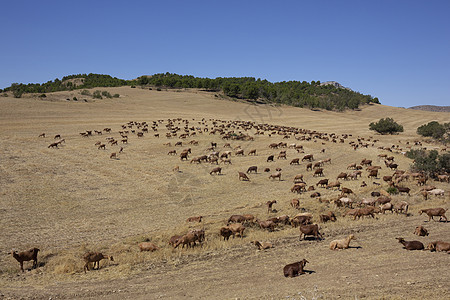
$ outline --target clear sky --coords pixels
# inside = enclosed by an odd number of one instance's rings
[[[439,105],[450,105],[450,0],[425,0],[285,1],[218,1],[210,0],[150,1],[80,0],[76,1],[24,0],[2,0],[1,4],[0,33],[0,89],[15,83],[42,83],[71,74],[86,73],[106,74],[123,79],[132,79],[139,76],[166,72],[212,78],[249,76],[273,81],[336,81],[356,91],[376,97],[385,105],[407,107],[426,104]]]

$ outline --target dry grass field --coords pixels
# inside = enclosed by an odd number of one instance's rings
[[[393,173],[377,155],[384,153],[393,156],[400,169],[407,170],[412,162],[398,151],[390,152],[377,148],[398,145],[404,152],[416,140],[422,140],[424,147],[439,149],[443,146],[424,141],[415,132],[418,126],[432,121],[449,122],[450,113],[435,113],[376,105],[367,106],[358,111],[337,112],[319,111],[282,106],[260,105],[229,101],[201,91],[159,91],[122,87],[99,89],[120,94],[120,98],[95,100],[76,91],[48,94],[46,99],[28,96],[21,99],[0,96],[0,298],[13,299],[152,299],[156,298],[257,299],[450,299],[450,256],[445,253],[404,250],[395,238],[403,237],[407,240],[419,240],[426,244],[438,240],[450,241],[450,223],[428,221],[428,216],[418,214],[419,209],[433,207],[450,208],[449,184],[430,180],[429,184],[445,190],[445,197],[431,197],[425,201],[419,193],[420,188],[413,179],[401,184],[411,188],[411,195],[393,195],[393,202],[404,200],[410,204],[408,216],[388,213],[358,220],[342,216],[348,209],[320,202],[308,192],[299,195],[290,192],[295,174],[302,174],[309,187],[324,178],[334,181],[340,172],[349,172],[347,165],[369,159],[382,168],[377,179],[369,179],[365,168],[359,180],[341,180],[342,185],[355,191],[351,198],[359,200],[388,187],[381,177]],[[239,128],[228,128],[254,136],[254,141],[223,140],[219,134],[199,133],[186,139],[166,138],[167,119],[189,120],[189,127],[212,128],[212,119],[274,124],[350,136],[343,143],[314,139],[307,141],[284,139],[278,134],[255,135],[254,129],[245,132]],[[292,216],[300,212],[289,205],[292,198],[300,198],[300,207],[314,215],[313,221],[319,224],[325,240],[299,240],[299,228],[279,227],[272,233],[253,226],[247,228],[243,237],[223,241],[218,232],[232,214],[253,214],[262,220],[281,215]],[[225,143],[244,149],[245,156],[231,156],[232,165],[222,165],[222,175],[208,174],[215,166],[208,163],[195,164],[167,154],[171,150],[193,149],[190,158],[206,154],[211,142],[216,142],[221,152]],[[190,249],[174,249],[166,243],[172,235],[186,233],[191,228],[205,228],[207,238],[203,246]],[[405,132],[395,136],[382,136],[368,130],[368,123],[390,116],[405,127]],[[324,177],[312,177],[314,172],[306,170],[306,162],[290,166],[291,158],[301,158],[306,154],[314,154],[315,162],[331,157],[331,164],[324,164]],[[39,247],[38,268],[31,270],[32,262],[25,262],[25,273],[20,272],[19,263],[10,255],[12,249],[22,251],[33,247]],[[114,256],[114,261],[101,261],[99,270],[84,272],[82,256],[86,251],[98,251]],[[307,274],[292,278],[283,277],[283,266],[304,258],[308,259]],[[276,159],[280,149],[269,149],[269,144],[280,142],[303,144],[304,154],[287,147],[287,160]],[[357,237],[348,250],[329,251],[329,242],[351,233]],[[137,137],[138,128],[121,128],[130,121],[152,123],[159,120],[158,131],[149,130],[142,138]],[[154,252],[139,252],[138,243],[149,239],[161,248]],[[238,171],[244,172],[252,165],[258,166],[258,174],[249,174],[250,182],[238,181]],[[318,215],[331,210],[336,213],[337,221],[333,223],[319,223]],[[338,199],[340,192],[318,187],[322,200]],[[259,252],[251,240],[271,241],[275,247]],[[102,130],[109,127],[112,133],[83,137],[80,133],[90,130]],[[417,225],[423,225],[431,233],[420,238],[412,233]],[[366,148],[353,149],[348,143],[359,138],[370,145]],[[58,133],[65,141],[56,149],[48,147]],[[268,177],[277,167],[282,169],[282,180],[272,180]],[[203,223],[186,223],[187,217],[204,215]],[[268,200],[277,200],[273,207],[277,212],[268,213],[265,204]],[[127,144],[121,144],[120,130],[129,130]],[[119,151],[120,147],[124,148],[116,159],[110,159],[110,153]],[[106,141],[112,136],[120,142],[112,146]],[[98,150],[97,140],[107,145],[105,150]],[[247,156],[249,149],[257,149],[257,156]],[[270,154],[275,154],[275,162],[265,162]],[[175,120],[174,124],[183,129],[185,123]],[[199,141],[198,145],[188,145],[191,140]],[[265,167],[272,169],[270,173],[262,172]],[[360,187],[363,179],[368,187]],[[182,147],[173,145],[182,140]],[[172,171],[178,165],[181,172]],[[68,100],[76,96],[78,101]]]

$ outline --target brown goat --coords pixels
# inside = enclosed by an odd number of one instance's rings
[[[170,238],[168,243],[174,247],[175,247],[175,246],[178,241],[182,236],[183,235],[175,235]]]
[[[323,168],[319,168],[315,170],[313,176],[313,177],[318,176],[324,176],[323,172]]]
[[[306,160],[311,161],[315,160],[314,159],[312,154],[307,154],[309,155],[305,155],[302,159],[302,161]]]
[[[400,202],[395,203],[393,208],[396,213],[396,214],[403,213],[407,214],[409,206],[408,202],[402,201]]]
[[[348,188],[342,187],[342,190],[341,195],[350,194],[354,193],[353,192],[352,190]]]
[[[237,234],[239,234],[240,237],[243,238],[243,235],[245,228],[242,224],[238,223],[234,223],[227,226],[227,228],[231,230],[233,237]]]
[[[433,242],[429,243],[427,249],[431,251],[441,251],[445,252],[450,253],[450,243],[448,242],[438,241]]]
[[[446,216],[445,215],[445,211],[446,213],[447,209],[441,208],[432,208],[428,209],[423,209],[419,211],[419,214],[426,213],[429,217],[429,222],[432,218],[434,221],[434,216],[439,216],[440,218],[439,220],[440,222],[443,217],[447,223],[447,221],[448,221]]]
[[[238,172],[239,176],[239,180],[241,180],[241,177],[243,181],[250,181],[249,177],[244,173],[242,172]]]
[[[328,181],[330,180],[327,179],[323,179],[319,181],[316,185],[317,186],[319,186],[324,187],[328,185]]]
[[[406,241],[402,238],[396,238],[399,242],[400,243],[404,245],[404,249],[409,250],[423,250],[424,248],[424,244],[419,241]]]
[[[333,212],[329,211],[326,215],[320,215],[319,217],[321,222],[326,223],[324,222],[330,221],[335,222],[337,220],[335,214]]]
[[[305,274],[304,270],[304,266],[309,262],[305,259],[302,259],[304,260],[298,262],[289,264],[284,267],[283,272],[285,277],[291,277],[289,278],[295,277],[299,275]]]
[[[419,236],[428,236],[429,234],[427,230],[428,229],[426,229],[422,226],[417,226],[415,229],[414,234],[418,235]]]
[[[269,176],[269,179],[273,179],[278,178],[280,182],[281,180],[281,172],[276,172],[272,174]]]
[[[308,234],[309,235],[313,236],[317,239],[323,239],[323,237],[321,233],[319,232],[319,228],[318,224],[315,224],[311,225],[300,225],[300,241],[302,237],[302,235],[304,235],[304,240]]]
[[[266,205],[268,209],[268,213],[273,212],[272,206],[274,206],[272,205],[278,202],[275,200],[271,200],[273,201],[268,201],[267,200]]]
[[[150,242],[143,242],[138,244],[139,247],[141,252],[145,251],[149,251],[151,252],[155,251],[159,249],[156,245]]]
[[[256,221],[259,225],[261,229],[268,229],[269,231],[273,231],[276,226],[276,224],[273,220],[269,220],[263,221],[256,220]]]
[[[174,246],[174,248],[177,248],[181,243],[183,249],[185,245],[187,247],[185,248],[194,247],[196,243],[195,242],[199,239],[197,235],[193,232],[188,232],[188,233],[184,235],[180,238],[177,241]]]
[[[311,224],[311,222],[312,216],[302,216],[297,215],[290,220],[292,227],[296,227],[302,225],[306,225]]]
[[[272,243],[268,242],[260,242],[255,240],[255,241],[250,242],[255,245],[260,250],[265,250],[270,248],[274,248],[273,247]]]
[[[201,222],[203,217],[204,216],[195,216],[187,218],[186,222]]]
[[[37,266],[37,256],[40,249],[36,248],[35,248],[30,249],[30,250],[17,253],[16,251],[12,251],[11,254],[20,264],[21,271],[24,272],[23,266],[23,262],[33,260],[33,264],[32,268],[36,268]]]
[[[299,199],[295,199],[297,198],[291,200],[291,206],[296,209],[299,209],[300,202]]]
[[[246,219],[244,216],[240,215],[232,215],[228,220],[227,225],[231,224],[232,223],[243,223],[247,220]]]
[[[252,166],[248,168],[247,173],[251,173],[252,172],[257,173],[257,166]]]
[[[213,168],[210,172],[210,175],[215,174],[221,174],[222,168],[220,167],[215,167],[217,168]]]
[[[354,216],[353,220],[356,220],[356,218],[360,219],[361,217],[368,216],[372,216],[370,217],[374,218],[374,211],[375,213],[377,209],[375,207],[369,206],[368,207],[357,209],[356,208],[356,212],[355,210],[353,217]]]
[[[113,257],[111,256],[101,254],[103,253],[97,252],[87,252],[83,257],[83,258],[85,262],[84,271],[86,274],[86,270],[89,270],[89,263],[92,262],[94,263],[93,266],[94,271],[96,268],[98,271],[99,267],[99,264],[100,260],[104,259],[108,259],[112,261],[114,261]]]
[[[234,233],[227,227],[222,227],[220,230],[220,234],[224,239],[224,241],[229,239],[229,237]]]

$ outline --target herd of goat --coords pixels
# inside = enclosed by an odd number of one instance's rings
[[[97,149],[105,151],[107,147],[118,146],[120,150],[110,153],[110,159],[117,159],[127,145],[130,134],[142,139],[152,129],[154,138],[160,138],[160,133],[165,125],[166,147],[175,147],[166,153],[174,157],[178,156],[181,163],[213,165],[208,173],[212,176],[222,174],[223,169],[220,165],[232,165],[231,156],[257,156],[259,149],[246,150],[239,146],[232,148],[230,141],[245,142],[250,146],[253,140],[261,135],[285,139],[293,138],[300,143],[313,142],[348,143],[353,151],[362,148],[375,147],[378,140],[371,138],[353,138],[348,134],[331,134],[292,127],[241,121],[226,121],[213,119],[197,121],[178,118],[150,122],[127,122],[118,132],[121,138],[109,136],[95,143]],[[347,181],[361,180],[361,188],[368,185],[363,179],[363,175],[368,179],[378,179],[381,166],[373,165],[373,161],[365,158],[359,163],[352,163],[332,181],[325,177],[325,166],[331,164],[331,157],[316,161],[315,157],[326,152],[326,147],[316,154],[312,153],[306,154],[303,146],[296,143],[279,142],[269,144],[268,149],[281,151],[277,154],[272,154],[267,157],[267,164],[276,160],[287,160],[287,149],[291,149],[302,156],[292,159],[288,165],[297,166],[305,162],[306,172],[312,172],[312,178],[318,177],[317,184],[307,185],[303,174],[295,175],[290,192],[300,195],[311,191],[310,196],[327,205],[334,204],[337,209],[346,209],[342,216],[351,216],[354,220],[366,217],[374,218],[377,213],[393,212],[408,215],[409,204],[405,201],[392,201],[391,195],[384,190],[371,192],[371,197],[358,201],[350,196],[355,194],[351,189],[343,186]],[[285,215],[261,220],[250,214],[232,215],[218,233],[225,241],[234,236],[244,238],[246,229],[250,227],[258,227],[262,230],[272,231],[283,226],[299,227],[300,239],[310,236],[322,241],[323,236],[319,225],[312,222],[314,216],[309,212],[301,212],[292,217]],[[445,191],[428,184],[430,178],[424,173],[399,170],[394,156],[383,153],[377,156],[384,162],[386,168],[392,170],[392,175],[383,176],[382,180],[401,194],[410,195],[412,189],[406,186],[411,178],[421,188],[419,192],[425,200],[431,195],[444,197]],[[192,248],[205,242],[205,229],[190,229],[186,234],[172,236],[168,242],[173,248]],[[398,241],[408,250],[425,250],[450,252],[450,243],[441,241],[430,242],[427,248],[419,241],[406,241],[399,236]],[[207,154],[193,155],[195,146],[199,146],[199,141],[193,140],[187,141],[188,137],[207,135],[219,135],[223,141],[223,146],[216,142],[211,142],[206,150]],[[23,272],[23,261],[33,261],[33,268],[37,268],[38,247],[19,253],[12,251],[12,255],[19,263]],[[89,270],[90,263],[94,263],[93,269],[98,269],[100,260],[107,259],[113,261],[113,257],[97,252],[88,252],[83,257],[85,262],[84,271]],[[293,277],[305,273],[304,267],[308,261],[304,259],[298,262],[284,266],[285,277]],[[348,249],[351,240],[357,239],[351,234],[344,238],[331,241],[328,246],[331,250]],[[447,222],[444,208],[420,209],[419,214],[425,213],[431,221],[435,217]],[[251,166],[245,171],[239,171],[237,181],[250,182],[252,174],[258,174],[258,166]],[[79,134],[85,138],[113,133],[110,127],[102,130],[87,131]],[[160,247],[148,241],[138,244],[140,251],[158,251]],[[337,221],[336,215],[333,210],[318,216],[319,222]],[[48,148],[59,148],[65,141],[58,133]],[[271,242],[251,241],[258,249],[265,250],[273,247]],[[269,180],[282,180],[283,175],[281,167],[268,175]],[[334,199],[325,199],[321,194],[321,189],[339,192]],[[378,147],[378,149],[405,154],[398,144],[390,147]],[[435,180],[449,183],[449,174],[436,174]],[[424,237],[430,233],[422,226],[418,226],[414,233]],[[291,208],[300,210],[300,198],[293,198],[290,203]],[[188,217],[187,222],[203,223],[203,216]],[[268,213],[276,212],[272,207],[278,202],[274,200],[266,203]],[[177,152],[177,147],[182,147],[188,145],[186,149]],[[178,173],[181,167],[177,165],[173,170]],[[272,171],[266,167],[262,172],[267,173]],[[47,134],[43,133],[38,136],[44,139]],[[415,141],[414,145],[421,145],[420,141]],[[374,181],[373,185],[382,185]]]

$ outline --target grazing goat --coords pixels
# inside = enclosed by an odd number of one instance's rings
[[[225,231],[228,236],[228,237],[226,237],[227,241],[229,237],[231,235],[233,235],[233,239],[237,233],[242,239],[243,237],[243,233],[245,229],[245,228],[242,224],[238,223],[234,223],[220,229],[220,234],[223,236],[225,241],[225,234],[224,236],[223,233]],[[231,234],[228,235],[229,231],[231,231]]]
[[[138,244],[139,247],[141,252],[145,251],[149,251],[152,252],[160,249],[154,244],[150,242],[143,242]]]
[[[210,175],[215,174],[213,173],[217,174],[221,174],[222,167],[221,169],[221,167],[217,167],[215,168],[210,171]]]
[[[227,225],[231,224],[232,223],[243,223],[247,220],[246,219],[244,216],[240,215],[232,215],[228,220]]]
[[[361,217],[366,216],[372,216],[370,217],[374,218],[374,212],[377,212],[377,209],[374,207],[369,206],[364,208],[356,209],[353,215],[354,216],[353,220],[356,220],[356,218],[360,219]]]
[[[261,229],[268,229],[269,231],[273,231],[276,226],[276,223],[272,220],[260,221],[257,219],[256,221],[259,225]],[[276,219],[275,217],[274,219]]]
[[[450,242],[436,241],[428,244],[427,249],[427,250],[434,251],[441,251],[446,252],[450,254]]]
[[[255,240],[255,241],[250,242],[255,245],[260,250],[265,250],[270,248],[274,248],[273,247],[272,243],[268,242],[260,242]]]
[[[302,225],[306,225],[311,224],[311,222],[312,216],[296,216],[290,220],[292,227],[296,227]]]
[[[249,177],[244,173],[242,172],[238,172],[239,176],[239,180],[241,180],[241,177],[243,181],[250,181]]]
[[[405,193],[409,195],[410,195],[410,188],[406,187],[397,187],[399,193]]]
[[[349,247],[350,242],[352,239],[356,240],[355,236],[352,234],[350,234],[347,238],[338,240],[333,240],[330,244],[330,248],[331,250],[342,249],[348,249]]]
[[[173,236],[169,239],[169,240],[168,244],[173,246],[174,248],[175,246],[178,241],[182,236],[183,235],[175,235]]]
[[[184,235],[180,238],[177,241],[174,246],[174,248],[177,248],[181,243],[183,249],[185,245],[187,247],[185,248],[193,247],[195,246],[195,242],[199,239],[198,235],[193,232],[188,232],[188,233]]]
[[[268,201],[267,200],[266,205],[268,209],[268,213],[273,212],[272,206],[274,206],[272,205],[278,202],[275,200],[271,200],[273,201]]]
[[[114,261],[113,257],[111,256],[101,254],[103,253],[97,252],[87,252],[83,257],[83,258],[85,262],[84,271],[86,274],[86,270],[89,270],[89,263],[92,262],[94,263],[93,266],[94,271],[96,268],[98,271],[99,267],[99,264],[100,260],[104,259],[108,259],[112,261]]]
[[[323,237],[321,233],[319,232],[319,228],[318,224],[315,224],[311,225],[300,225],[300,235],[299,239],[301,240],[303,234],[305,239],[307,235],[313,236],[317,239],[323,239]]]
[[[342,187],[341,195],[350,194],[354,193],[353,192],[352,190],[348,188]]]
[[[227,227],[222,227],[220,230],[220,234],[224,239],[224,241],[229,239],[229,237],[233,234],[231,230]]]
[[[295,198],[296,199],[292,199],[291,202],[291,206],[296,209],[299,209],[299,205],[300,203],[299,199]]]
[[[203,217],[204,216],[193,216],[195,217],[191,217],[187,218],[186,222],[201,222]]]
[[[31,268],[36,268],[37,266],[37,256],[40,249],[36,248],[35,248],[30,249],[30,250],[17,253],[16,251],[12,251],[11,254],[20,264],[21,271],[24,272],[23,266],[23,262],[33,260],[33,267]]]
[[[380,204],[380,209],[383,214],[386,212],[384,211],[391,211],[392,214],[393,212],[393,204],[389,202],[390,203],[388,203],[381,205]]]
[[[409,206],[408,202],[402,201],[401,202],[395,203],[393,208],[396,213],[396,214],[403,213],[407,214]]]
[[[326,223],[324,222],[330,221],[335,222],[337,220],[335,214],[333,212],[329,211],[326,215],[320,215],[319,217],[321,222]]]
[[[434,216],[439,216],[440,218],[439,220],[440,222],[443,217],[447,223],[447,221],[448,221],[446,216],[445,215],[445,211],[446,213],[447,209],[441,208],[432,208],[428,209],[423,209],[419,211],[419,214],[426,213],[429,217],[429,222],[432,218],[434,221]]]
[[[312,154],[308,154],[310,155],[305,155],[302,159],[302,161],[308,160],[309,161],[313,161],[314,159]]]
[[[305,259],[302,259],[304,260],[298,262],[289,264],[285,266],[283,270],[285,278],[286,277],[295,277],[299,275],[305,274],[304,270],[303,269],[306,264],[306,263],[310,263]]]
[[[281,180],[281,172],[277,172],[272,174],[269,176],[269,179],[273,179],[278,178],[280,182]]]
[[[429,234],[427,230],[428,229],[426,229],[422,226],[417,226],[415,229],[414,234],[418,235],[419,236],[428,236]]]
[[[400,243],[404,245],[404,249],[409,250],[423,250],[424,248],[424,244],[419,241],[406,241],[402,238],[396,238],[399,242]]]
[[[257,173],[257,166],[252,166],[248,168],[247,173],[251,173],[252,172]]]
[[[319,181],[316,185],[317,186],[319,186],[324,187],[328,185],[328,179],[323,179]]]

